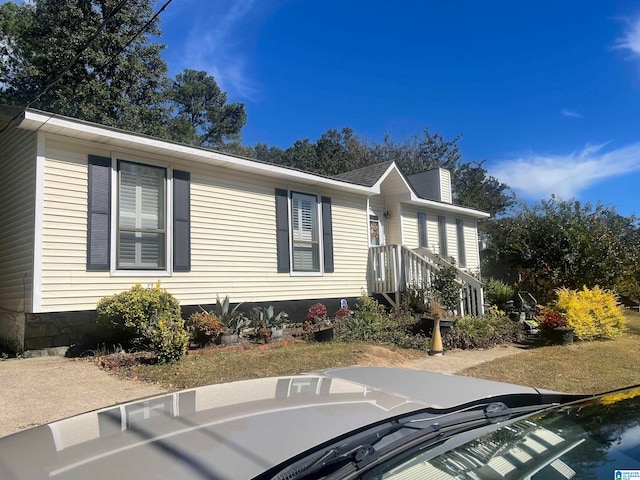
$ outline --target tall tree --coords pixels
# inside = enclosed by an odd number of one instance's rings
[[[246,114],[244,105],[240,103],[227,103],[227,95],[220,88],[213,77],[208,75],[205,71],[197,71],[186,68],[182,73],[178,74],[173,82],[169,95],[170,103],[174,112],[173,121],[176,140],[203,146],[221,147],[226,142],[238,141],[241,137],[240,133],[246,122]]]
[[[457,142],[461,136],[448,140],[438,133],[432,133],[426,127],[422,135],[417,135],[398,141],[393,140],[389,135],[385,135],[382,141],[369,141],[358,135],[351,128],[345,127],[340,131],[332,129],[321,135],[319,139],[313,143],[308,139],[295,141],[294,145],[284,151],[262,144],[256,145],[255,154],[258,159],[330,176],[381,162],[394,161],[405,174],[417,173],[437,167],[445,168],[451,171],[453,195],[456,203],[488,212],[495,216],[504,215],[515,202],[515,195],[507,185],[490,176],[484,166],[484,162],[464,162]],[[480,227],[484,229],[484,222]]]
[[[150,35],[160,35],[157,19],[150,21],[154,13],[152,0],[37,0],[17,5],[11,1],[0,5],[0,30],[2,34],[0,42],[4,50],[1,57],[3,80],[0,97],[3,102],[18,105],[31,103],[33,107],[91,121],[155,135],[161,134],[165,130],[167,113],[161,99],[167,86],[166,65],[160,55],[164,45],[148,41]]]

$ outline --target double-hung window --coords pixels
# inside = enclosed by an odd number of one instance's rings
[[[88,155],[87,270],[119,272],[136,275],[142,271],[152,271],[155,276],[162,271],[168,272],[187,272],[191,270],[190,201],[190,173],[166,167],[107,157]]]
[[[277,272],[284,273],[306,275],[316,275],[334,272],[332,212],[332,202],[330,197],[308,194],[277,188],[275,192],[276,233],[277,253]]]
[[[318,205],[317,196],[293,192],[291,196],[292,212],[291,224],[292,226],[292,255],[293,271],[308,272],[320,272],[320,237],[318,215]]]
[[[166,197],[167,169],[120,160],[118,164],[118,176],[117,265],[117,269],[166,269],[167,222],[166,207]]]

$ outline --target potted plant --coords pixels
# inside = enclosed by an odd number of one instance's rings
[[[241,302],[232,309],[230,309],[230,302],[228,294],[221,302],[219,295],[215,306],[215,313],[224,327],[224,331],[220,337],[220,343],[224,345],[238,343],[239,339],[239,335],[242,330],[250,325],[250,320],[241,312],[237,310],[242,304]]]
[[[334,332],[333,325],[328,316],[326,306],[321,303],[316,303],[310,307],[303,323],[303,330],[308,337],[320,342],[327,342],[333,339]]]
[[[549,343],[557,345],[565,345],[572,344],[574,339],[574,330],[569,326],[565,315],[562,313],[551,309],[545,308],[542,313],[538,318],[539,327],[543,336],[547,341]]]
[[[258,339],[262,340],[265,344],[273,340],[278,340],[282,339],[285,326],[285,322],[288,317],[287,313],[283,311],[277,314],[274,314],[274,309],[271,305],[267,307],[255,307],[252,312],[251,317],[255,329],[255,333]]]

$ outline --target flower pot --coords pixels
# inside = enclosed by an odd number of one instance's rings
[[[545,331],[545,334],[549,342],[554,345],[568,345],[573,344],[574,338],[574,332],[573,328],[569,327],[559,327],[552,330]]]
[[[328,327],[314,332],[314,337],[315,341],[320,342],[328,342],[333,340],[334,332],[334,328],[332,327]]]
[[[238,333],[229,332],[225,332],[221,334],[220,339],[220,344],[223,345],[230,345],[237,344],[239,341],[239,337]]]
[[[284,333],[285,326],[279,326],[277,327],[272,327],[272,332],[271,339],[274,341],[278,341],[282,340]]]

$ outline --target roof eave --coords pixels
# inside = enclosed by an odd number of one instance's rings
[[[107,127],[62,116],[27,108],[22,115],[14,123],[20,128],[105,144],[113,147],[138,149],[148,153],[172,156],[178,155],[182,160],[255,173],[284,180],[312,184],[319,184],[339,190],[369,195],[379,193],[379,187],[368,187],[341,181],[250,159],[238,157],[204,148],[168,141],[115,128]]]

